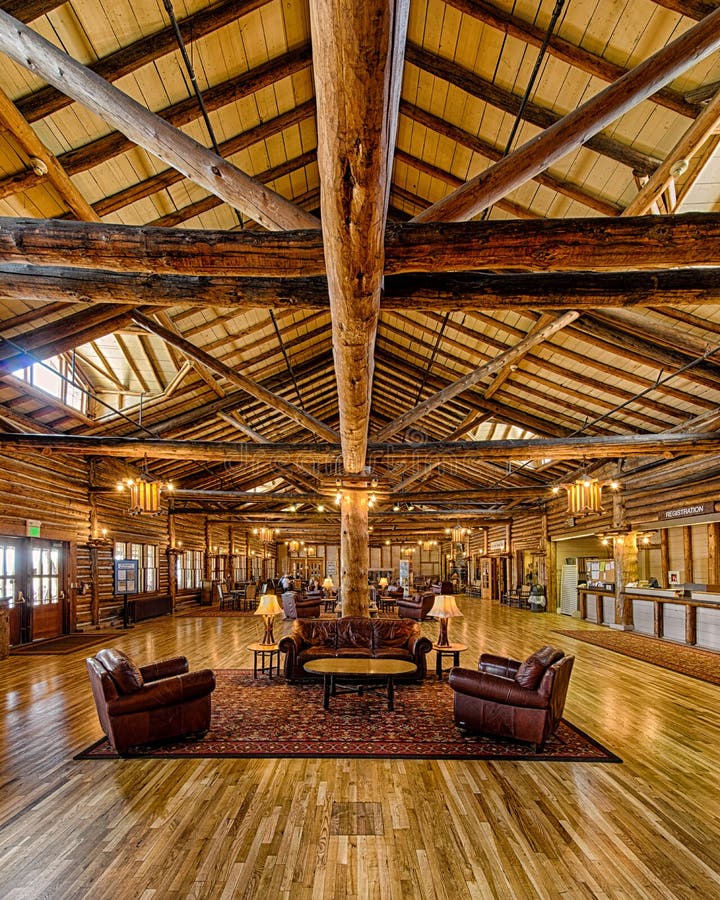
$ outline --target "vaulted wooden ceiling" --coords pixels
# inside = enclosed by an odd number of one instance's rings
[[[0,415],[4,449],[20,448],[20,432],[54,444],[87,436],[86,451],[130,457],[185,489],[177,506],[252,515],[248,491],[278,491],[277,511],[293,499],[305,506],[340,473],[371,469],[386,489],[379,511],[392,520],[399,499],[437,515],[500,517],[548,495],[548,488],[588,461],[642,452],[639,436],[713,434],[720,409],[720,11],[717,3],[466,0],[156,2],[0,2],[0,217]],[[22,363],[67,353],[93,396],[83,416],[11,375]],[[139,452],[125,450],[121,438],[148,439]]]

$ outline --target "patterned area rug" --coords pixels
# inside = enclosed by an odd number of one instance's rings
[[[612,629],[603,629],[602,631],[570,630],[559,630],[555,632],[559,634],[665,668],[671,671],[720,686],[720,654],[710,651],[677,644],[651,637]]]
[[[93,645],[106,642],[110,639],[117,640],[119,632],[95,632],[87,634],[75,633],[53,639],[35,642],[31,644],[19,645],[10,649],[10,655],[65,655]]]
[[[452,720],[452,691],[447,684],[428,677],[422,684],[398,684],[394,711],[388,711],[385,693],[344,694],[331,698],[329,711],[322,708],[323,691],[320,683],[290,684],[283,678],[252,678],[252,673],[241,670],[217,670],[211,729],[203,739],[172,743],[156,748],[142,748],[131,755],[146,758],[239,757],[283,758],[292,757],[328,757],[513,760],[593,762],[620,762],[619,758],[564,720],[543,750],[534,754],[528,745],[489,738],[463,736]],[[117,759],[104,738],[78,755],[76,759]]]

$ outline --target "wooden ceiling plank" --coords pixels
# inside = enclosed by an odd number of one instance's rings
[[[720,7],[697,24],[589,100],[454,192],[415,217],[415,221],[446,221],[471,218],[573,150],[586,143],[604,127],[720,47]]]
[[[268,229],[274,230],[319,227],[317,219],[253,180],[244,173],[101,78],[0,9],[0,49],[17,62],[78,101],[134,141],[243,213],[249,215]]]
[[[74,184],[53,153],[47,149],[4,91],[0,89],[0,120],[12,134],[14,139],[27,156],[38,161],[33,167],[45,167],[50,182],[78,219],[88,221],[100,221],[98,217],[90,205]]]
[[[627,206],[621,215],[626,216],[642,215],[647,213],[652,203],[658,200],[666,189],[674,182],[676,167],[687,167],[687,163],[702,147],[706,141],[712,137],[720,121],[720,90],[711,101],[703,107],[700,113],[677,142],[658,168],[649,178],[637,195]]]
[[[524,105],[521,97],[484,78],[452,61],[437,56],[414,44],[408,44],[408,60],[422,70],[455,86],[476,98],[515,117],[522,112],[522,120],[542,129],[556,129],[568,119],[551,109],[529,102]],[[600,133],[608,121],[598,127],[584,132],[581,140],[553,158],[552,163],[583,144],[594,151],[636,171],[648,173],[654,170],[659,161],[607,135]],[[550,162],[537,172],[549,168]]]
[[[226,81],[208,88],[203,93],[204,106],[208,112],[220,109],[226,105],[236,103],[281,80],[307,68],[311,63],[310,45],[306,44]],[[116,131],[62,154],[58,159],[70,175],[91,169],[134,148],[132,140],[120,131]],[[195,97],[189,97],[157,112],[162,119],[178,128],[200,119],[201,112]]]
[[[374,348],[384,264],[384,237],[389,197],[409,4],[408,0],[319,0],[309,6],[314,51],[313,67],[317,105],[324,113],[318,117],[318,165],[320,173],[322,225],[332,321],[332,332],[344,467],[347,473],[358,473],[364,468],[370,415]]]
[[[607,82],[614,82],[625,74],[628,70],[582,47],[574,44],[555,33],[548,36],[545,30],[517,16],[497,8],[483,0],[445,0],[448,4],[477,20],[538,48],[544,47],[548,54]],[[696,104],[690,103],[678,92],[670,88],[663,88],[648,98],[658,104],[693,119],[699,113]]]
[[[220,155],[227,158],[248,148],[261,143],[291,127],[315,115],[315,105],[314,98],[288,111],[219,144]],[[175,169],[168,169],[117,193],[94,203],[93,207],[98,216],[106,216],[170,187],[183,179],[184,175]]]
[[[388,224],[385,236],[385,275],[430,271],[451,273],[473,270],[585,271],[717,266],[717,243],[720,238],[720,213],[690,213],[679,216],[552,219],[544,220],[407,224]],[[314,230],[282,232],[228,231],[193,229],[151,229],[105,223],[9,218],[0,218],[0,262],[65,266],[137,273],[275,277],[310,277],[325,274],[322,234]]]
[[[521,356],[503,366],[497,373],[484,392],[484,396],[489,399],[498,391],[516,369],[526,354]],[[535,334],[547,325],[552,320],[546,315],[542,315],[528,333],[530,335]]]
[[[514,347],[489,362],[483,364],[448,386],[437,392],[431,397],[402,414],[379,431],[372,439],[379,441],[383,441],[417,421],[444,404],[450,399],[457,396],[481,380],[494,374],[515,360],[523,357],[528,351],[567,326],[578,318],[580,313],[576,311],[569,311],[555,318],[548,324],[534,333],[530,334]]]
[[[413,121],[417,122],[480,155],[494,163],[504,157],[504,149],[496,147],[479,137],[459,128],[407,101],[401,100],[400,113]],[[579,186],[545,172],[540,172],[532,179],[537,183],[561,194],[605,216],[617,215],[622,211],[619,205],[598,197]]]
[[[310,416],[283,398],[222,363],[180,336],[135,311],[132,316],[132,321],[171,344],[191,358],[199,362],[208,369],[217,373],[249,394],[265,403],[273,409],[287,416],[299,425],[326,440],[333,442],[337,439],[337,434],[325,424]]]
[[[142,38],[88,65],[89,70],[111,83],[168,54],[177,52],[178,48],[176,33],[174,27],[168,26]],[[266,5],[270,0],[225,0],[177,21],[185,45],[190,45],[196,41]],[[72,99],[57,88],[48,85],[16,101],[18,107],[28,121],[33,122],[60,110],[72,103]],[[2,4],[5,11],[13,15],[6,2]]]

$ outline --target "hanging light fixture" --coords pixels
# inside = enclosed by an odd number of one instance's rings
[[[581,517],[603,513],[602,498],[603,488],[607,487],[614,491],[619,490],[619,485],[616,481],[602,482],[597,479],[583,476],[571,483],[561,485],[553,491],[558,494],[560,486],[566,489],[568,501],[567,514],[574,517]]]
[[[130,498],[129,514],[134,515],[158,515],[160,511],[160,493],[173,491],[173,485],[169,482],[161,482],[145,480],[140,478],[128,478],[117,484],[117,491],[129,490]]]
[[[257,536],[262,543],[269,543],[275,541],[275,536],[279,531],[279,529],[274,529],[265,526],[253,529],[253,535]]]

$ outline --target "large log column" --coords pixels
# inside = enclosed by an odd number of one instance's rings
[[[341,507],[341,535],[340,558],[342,616],[369,616],[368,570],[369,566],[368,517],[368,491],[358,489],[344,489],[342,494]]]
[[[625,586],[630,582],[638,582],[638,549],[636,532],[630,532],[615,538],[614,543],[615,577],[615,619],[616,627],[626,630],[631,630],[633,625],[632,602],[624,598]]]

